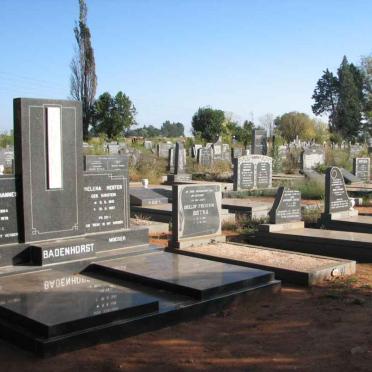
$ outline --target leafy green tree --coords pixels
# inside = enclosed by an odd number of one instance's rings
[[[312,112],[316,115],[328,114],[329,118],[329,125],[331,130],[335,130],[335,126],[334,122],[336,114],[336,110],[338,99],[338,79],[333,74],[333,73],[326,69],[321,77],[318,81],[312,97],[315,102],[312,106]]]
[[[200,134],[204,140],[209,141],[216,141],[219,135],[221,135],[225,118],[225,113],[221,110],[213,109],[209,107],[200,107],[194,115],[192,119],[192,126],[194,135]]]
[[[179,137],[184,136],[184,126],[183,124],[179,122],[175,123],[175,122],[172,123],[168,120],[162,124],[161,130],[160,128],[161,134],[162,136],[167,137]]]
[[[5,132],[0,134],[0,148],[5,148],[14,144],[14,140],[13,131],[10,131],[9,135],[7,132]]]
[[[345,139],[351,140],[357,137],[360,133],[362,129],[362,125],[363,97],[361,93],[362,87],[362,78],[356,71],[356,67],[348,63],[346,56],[345,56],[338,70],[338,74],[339,96],[334,124],[336,131],[342,134]]]
[[[246,146],[252,142],[253,130],[255,127],[254,123],[251,121],[245,120],[242,126],[242,127],[237,128],[235,135],[236,140]]]
[[[91,36],[89,27],[87,25],[87,6],[84,0],[79,0],[79,21],[74,28],[74,33],[77,46],[76,45],[75,55],[70,64],[71,71],[70,86],[70,93],[73,99],[80,101],[82,103],[83,123],[83,133],[84,139],[88,139],[89,127],[91,123],[93,112],[93,108],[97,84],[97,79],[95,69],[95,64],[94,51],[91,42]]]
[[[109,139],[114,139],[121,135],[132,126],[136,124],[135,119],[136,111],[135,107],[129,98],[123,92],[119,91],[113,98],[110,93],[106,92],[99,96],[94,105],[93,126],[93,130],[94,134],[105,133]]]
[[[277,130],[278,130],[280,135],[289,143],[298,137],[303,140],[309,140],[314,139],[316,134],[315,127],[315,121],[308,116],[307,114],[298,112],[291,112],[283,114],[282,116],[276,118],[274,122]]]
[[[362,58],[361,65],[361,69],[363,73],[364,77],[364,87],[363,87],[365,103],[364,110],[364,118],[365,120],[363,124],[363,131],[366,137],[367,135],[372,136],[372,56],[366,56]]]
[[[161,136],[161,130],[157,128],[152,125],[148,125],[150,126],[145,126],[141,128],[131,129],[127,130],[125,134],[127,136],[131,136],[149,138],[157,137]]]

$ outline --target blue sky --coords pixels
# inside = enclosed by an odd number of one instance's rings
[[[258,118],[267,113],[276,115],[295,110],[311,114],[311,96],[317,80],[326,67],[336,71],[344,54],[351,61],[358,64],[361,56],[372,54],[372,0],[309,1],[301,0],[88,0],[88,20],[95,52],[98,81],[97,96],[106,90],[113,94],[122,89],[132,100],[138,111],[137,120],[140,126],[152,124],[159,127],[165,120],[180,121],[190,128],[191,117],[199,107],[207,105],[230,112],[239,120]],[[0,34],[1,42],[0,65],[0,130],[11,130],[13,123],[12,100],[16,97],[64,98],[69,96],[69,65],[74,51],[73,25],[78,16],[78,0],[0,0]]]

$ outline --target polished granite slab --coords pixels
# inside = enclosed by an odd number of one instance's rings
[[[165,252],[155,252],[129,257],[125,257],[94,263],[89,266],[86,271],[114,277],[154,287],[189,296],[199,300],[208,298],[234,290],[257,286],[268,282],[273,279],[273,273],[266,271],[245,267],[217,262]]]
[[[135,290],[120,286],[82,275],[58,270],[45,270],[0,278],[0,319],[21,327],[42,337],[50,337],[105,324],[135,316],[158,312],[159,306],[157,299]]]

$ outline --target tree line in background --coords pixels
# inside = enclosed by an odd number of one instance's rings
[[[345,55],[336,75],[327,69],[323,73],[321,77],[318,81],[312,97],[315,103],[312,106],[312,110],[315,115],[328,115],[329,130],[333,136],[335,142],[339,142],[341,138],[352,141],[357,140],[366,140],[372,133],[372,57],[363,57],[360,66],[356,66],[347,60]]]
[[[269,135],[275,135],[276,139],[289,143],[297,137],[302,140],[314,140],[320,143],[330,140],[337,142],[344,140],[353,141],[365,141],[372,133],[372,57],[363,57],[360,66],[355,66],[344,57],[336,75],[326,69],[317,83],[312,97],[314,101],[311,109],[316,116],[328,115],[328,126],[320,120],[310,118],[307,114],[293,111],[282,115],[274,119],[273,115],[267,114],[259,119],[259,125],[255,126],[252,120],[246,120],[241,124],[234,120],[231,115],[221,110],[201,106],[192,118],[192,130],[197,142],[213,142],[221,135],[226,142],[240,142],[246,146],[251,142],[253,129],[258,128],[266,129]],[[79,19],[74,28],[76,43],[75,55],[71,63],[71,86],[70,93],[73,98],[82,102],[84,138],[103,134],[109,139],[114,139],[120,136],[162,137],[177,137],[184,136],[184,124],[165,121],[160,129],[151,125],[135,129],[130,128],[136,124],[136,109],[130,98],[120,90],[114,97],[108,92],[103,93],[96,100],[97,77],[95,71],[95,62],[90,31],[87,25],[87,8],[85,0],[79,0]]]

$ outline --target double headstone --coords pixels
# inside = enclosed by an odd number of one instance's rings
[[[371,158],[368,157],[364,158],[354,158],[353,161],[353,174],[359,179],[365,182],[369,182],[370,180],[370,159]]]
[[[234,186],[233,186],[235,191],[247,189],[264,188],[271,188],[272,184],[272,158],[267,156],[261,155],[247,155],[234,159],[234,174],[233,178]]]

